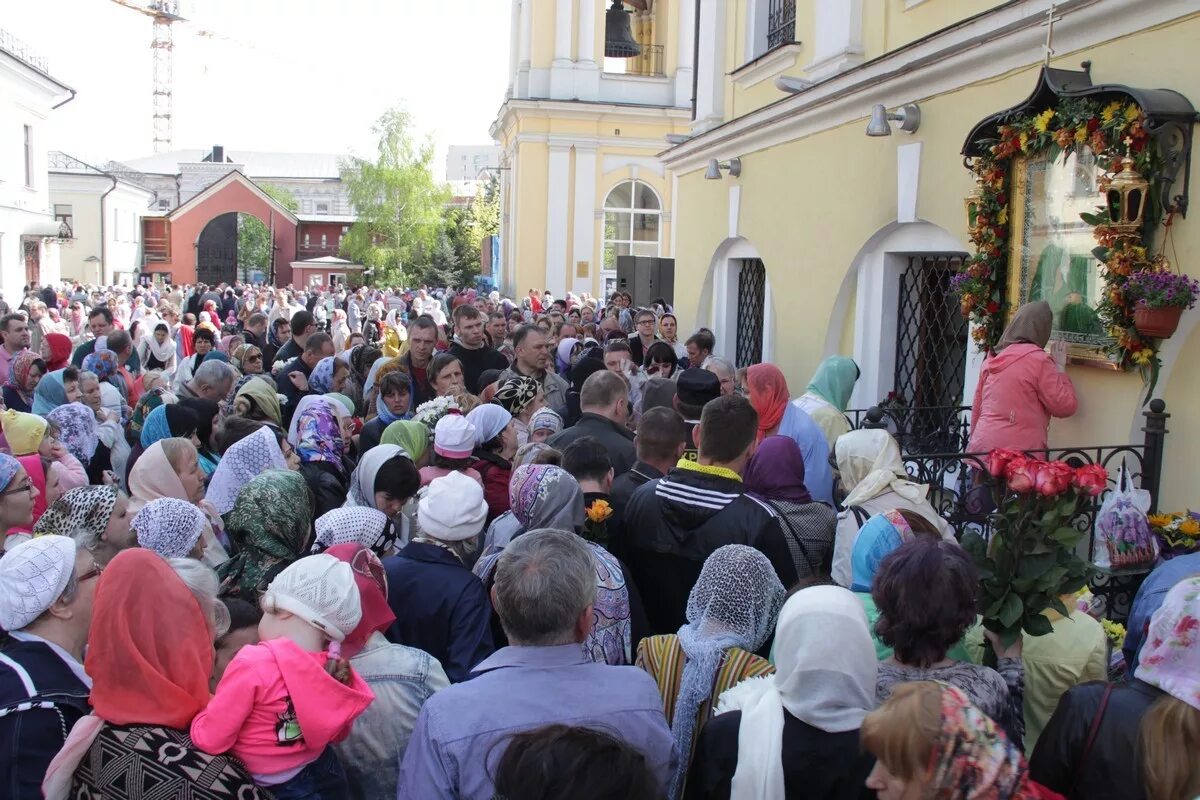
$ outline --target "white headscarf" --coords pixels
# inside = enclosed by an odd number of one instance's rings
[[[222,515],[232,510],[240,489],[254,477],[270,469],[287,469],[287,464],[272,428],[264,426],[231,446],[222,458],[213,474],[205,497]]]
[[[885,429],[861,429],[848,432],[837,439],[835,449],[837,463],[843,485],[850,489],[843,503],[845,507],[856,505],[891,490],[912,503],[924,502],[929,486],[912,481],[906,471],[898,443]]]
[[[409,458],[409,454],[402,447],[392,444],[379,444],[367,451],[359,461],[352,474],[348,496],[342,507],[347,508],[356,507],[375,508],[375,482],[379,471],[385,463],[395,457]]]
[[[390,520],[384,513],[373,508],[355,507],[342,507],[330,511],[317,518],[314,523],[316,536],[313,552],[320,552],[330,547],[341,544],[357,543],[369,549],[376,550],[377,555],[382,555],[376,547]]]
[[[784,774],[781,758],[785,708],[789,714],[822,731],[836,734],[859,729],[866,714],[874,708],[878,664],[862,603],[848,590],[834,586],[814,586],[799,591],[786,602],[779,616],[774,647],[776,674],[748,680],[722,694],[716,708],[716,714],[741,709],[738,739],[738,759],[731,790],[731,800],[780,800],[785,797]]]

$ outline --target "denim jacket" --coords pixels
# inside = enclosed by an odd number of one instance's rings
[[[351,789],[351,797],[366,800],[395,797],[399,767],[421,707],[432,694],[448,686],[448,678],[437,660],[424,651],[389,642],[382,633],[375,632],[368,640],[364,649],[350,659],[350,663],[375,694],[375,701],[354,721],[350,735],[334,747],[345,768]]]

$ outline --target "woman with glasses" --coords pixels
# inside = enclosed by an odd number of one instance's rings
[[[16,529],[27,531],[34,525],[34,509],[39,493],[28,473],[18,459],[4,453],[0,454],[0,531],[6,542],[10,531]]]

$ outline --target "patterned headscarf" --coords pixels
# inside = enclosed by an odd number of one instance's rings
[[[13,457],[5,453],[0,453],[0,490],[7,489],[13,478],[21,468],[21,464]]]
[[[33,528],[34,535],[53,534],[70,535],[77,530],[84,530],[98,538],[104,533],[121,493],[115,487],[90,485],[69,490],[55,501],[36,522]]]
[[[380,444],[393,444],[403,448],[415,462],[421,458],[429,448],[429,429],[421,423],[411,420],[401,420],[392,423],[386,427],[380,439]]]
[[[308,380],[311,391],[318,394],[324,394],[332,392],[336,361],[335,357],[331,356],[321,359],[310,373]]]
[[[342,459],[345,447],[333,401],[321,397],[309,396],[305,398],[306,406],[298,410],[295,422],[296,439],[292,442],[303,463],[324,462],[331,464],[340,472],[344,473],[345,469]]]
[[[502,382],[493,399],[494,402],[502,406],[514,416],[519,416],[522,412],[536,396],[541,387],[539,383],[533,378],[521,375],[515,375]]]
[[[1139,655],[1136,678],[1159,688],[1200,711],[1200,577],[1190,577],[1179,582],[1168,592],[1160,608],[1152,615],[1145,644]]]
[[[584,498],[578,482],[560,466],[537,464],[522,466],[513,471],[510,483],[510,508],[525,530],[549,528],[574,532],[582,526],[584,519]]]
[[[130,527],[136,535],[139,546],[153,551],[166,558],[186,558],[191,554],[205,529],[206,519],[202,511],[191,503],[174,498],[160,498],[151,501],[135,514],[130,523]]]
[[[175,396],[165,385],[151,389],[143,393],[138,400],[129,427],[130,433],[139,438],[147,418],[154,410],[165,403],[177,402]]]
[[[548,406],[545,406],[534,413],[531,417],[529,423],[529,430],[531,434],[540,430],[550,430],[552,435],[556,434],[563,429],[563,421],[560,415]]]
[[[105,381],[117,373],[120,366],[115,353],[110,350],[98,350],[85,357],[82,363],[83,370],[93,372],[101,381]]]
[[[26,349],[19,352],[11,359],[7,385],[12,388],[28,403],[32,403],[32,392],[25,390],[25,383],[28,379],[30,370],[35,363],[41,359],[37,352]]]
[[[245,372],[244,362],[255,354],[262,355],[262,350],[256,346],[251,344],[243,343],[231,351],[231,363],[242,372]]]
[[[384,513],[373,508],[356,506],[338,508],[325,513],[315,521],[316,540],[312,551],[319,552],[334,546],[351,543],[359,544],[370,549],[378,555],[390,555],[391,545],[396,538],[391,528],[391,521]],[[384,537],[390,531],[392,535]]]
[[[298,472],[270,470],[255,477],[243,487],[228,518],[227,532],[240,548],[238,555],[218,568],[218,574],[222,581],[221,594],[257,603],[262,593],[277,574],[304,554],[312,528],[312,500],[305,480]],[[263,509],[271,509],[271,513],[263,513]]]
[[[57,407],[47,415],[47,419],[54,423],[59,430],[59,440],[70,453],[84,465],[89,464],[99,442],[95,412],[81,403],[76,402]]]
[[[863,524],[854,543],[851,558],[852,580],[851,590],[855,592],[871,592],[874,578],[884,557],[900,547],[905,542],[913,540],[914,534],[906,519],[898,511],[893,509],[875,515]]]
[[[933,765],[930,786],[935,796],[963,798],[967,800],[1035,800],[1043,795],[1031,786],[1022,752],[1010,742],[998,726],[985,714],[974,706],[960,689],[946,684],[937,684],[941,690],[941,726],[932,756]]]
[[[232,445],[221,459],[212,477],[205,496],[219,514],[224,515],[233,509],[241,488],[259,474],[272,469],[287,470],[287,465],[274,431],[268,427],[263,427]]]

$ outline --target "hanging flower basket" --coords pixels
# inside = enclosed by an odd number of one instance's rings
[[[1176,331],[1184,309],[1178,306],[1155,308],[1137,307],[1134,312],[1134,323],[1137,331],[1146,337],[1162,339],[1170,338]]]

